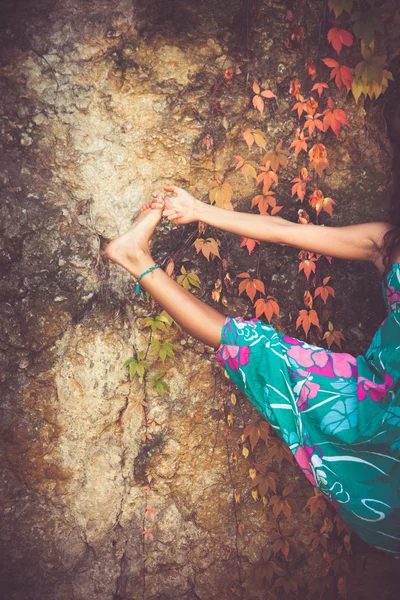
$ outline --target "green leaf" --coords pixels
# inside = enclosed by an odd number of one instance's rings
[[[357,39],[362,39],[367,47],[370,45],[374,38],[374,33],[377,32],[383,33],[384,31],[383,23],[380,17],[380,10],[372,6],[368,11],[356,11],[351,17],[351,21],[354,21],[353,30],[354,34]]]
[[[343,11],[345,11],[350,14],[351,12],[352,7],[353,3],[353,0],[329,0],[328,4],[331,11],[333,10],[335,14],[335,17],[338,18]]]
[[[134,360],[131,365],[129,371],[130,380],[132,380],[136,373],[137,372],[138,364],[136,360]]]
[[[165,352],[167,356],[174,360],[175,358],[175,348],[172,344],[168,343],[163,344],[165,348]]]
[[[163,383],[158,382],[156,385],[156,389],[160,396],[163,396],[164,394],[164,388],[162,384]]]
[[[144,359],[145,355],[146,354],[144,350],[143,350],[138,353],[138,361],[142,361]]]
[[[133,358],[129,358],[131,359],[126,360],[124,364],[123,363],[123,368],[125,368],[131,364],[131,363],[135,361],[135,359]]]

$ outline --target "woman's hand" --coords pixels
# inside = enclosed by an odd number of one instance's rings
[[[195,215],[195,207],[197,200],[190,194],[186,191],[176,186],[164,186],[164,190],[168,192],[173,192],[177,195],[173,197],[164,197],[165,207],[162,215],[166,217],[174,224],[185,224],[190,223],[196,220]]]

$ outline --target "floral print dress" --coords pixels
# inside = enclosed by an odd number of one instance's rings
[[[330,351],[278,333],[272,326],[256,319],[248,320],[227,317],[222,332],[222,342],[217,351],[218,360],[233,380],[288,445],[299,465],[311,483],[325,494],[344,519],[360,537],[370,544],[400,559],[400,263],[394,263],[382,284],[387,311],[387,316],[376,333],[366,354],[355,357],[349,354]]]

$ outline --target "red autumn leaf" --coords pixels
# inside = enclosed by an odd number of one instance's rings
[[[307,99],[306,104],[306,112],[310,115],[314,115],[318,107],[318,102],[311,96]]]
[[[315,190],[309,199],[309,203],[316,211],[317,215],[323,210],[332,216],[332,207],[337,203],[333,199],[329,197],[325,198],[320,190]]]
[[[269,163],[266,167],[260,166],[259,168],[261,172],[257,177],[256,181],[257,185],[262,182],[263,184],[263,194],[267,194],[273,182],[276,186],[278,183],[278,177],[276,172],[270,169]]]
[[[337,52],[339,55],[343,45],[350,47],[353,43],[354,38],[352,34],[348,31],[337,27],[332,27],[328,32],[327,36],[329,43],[331,43],[336,52]]]
[[[236,160],[237,158],[238,163],[235,168],[240,169],[242,173],[245,176],[246,180],[248,176],[252,177],[252,178],[256,179],[257,175],[256,170],[257,165],[258,164],[253,161],[246,161],[239,155],[235,155]]]
[[[279,211],[283,207],[279,207],[279,210],[273,210],[278,207],[276,205],[276,199],[272,196],[274,196],[274,192],[269,191],[266,195],[258,195],[254,197],[252,201],[251,208],[257,206],[261,215],[267,215],[270,205],[272,209],[272,215]]]
[[[317,510],[321,510],[322,514],[324,514],[327,506],[326,502],[321,492],[316,488],[314,488],[314,496],[310,497],[305,505],[310,509],[311,516],[313,516]]]
[[[315,310],[312,309],[310,310],[303,309],[299,311],[299,315],[296,322],[296,329],[302,326],[305,333],[307,338],[309,331],[311,325],[319,326],[319,319],[317,314]]]
[[[308,290],[304,292],[304,302],[305,306],[307,309],[311,309],[313,305],[313,298],[311,293],[310,290]]]
[[[313,116],[311,115],[307,115],[306,117],[306,121],[303,127],[303,131],[305,131],[308,127],[308,129],[310,136],[312,135],[315,129],[316,128],[320,130],[320,131],[324,131],[324,127],[323,123],[318,117],[322,116],[322,113],[318,113]]]
[[[301,84],[297,79],[293,79],[290,83],[289,93],[295,97],[297,99],[300,93],[301,85]]]
[[[276,540],[274,544],[273,545],[273,550],[276,555],[280,550],[287,560],[290,549],[290,546],[288,541],[284,538],[279,538],[281,539]]]
[[[233,67],[230,67],[226,69],[224,73],[224,77],[228,80],[230,80],[233,76]]]
[[[307,102],[301,94],[298,95],[298,100],[292,108],[291,111],[297,110],[298,112],[298,117],[300,118],[303,112],[306,111],[307,107]]]
[[[273,507],[273,512],[276,518],[282,512],[289,520],[293,510],[297,510],[297,504],[295,500],[290,498],[286,498],[285,490],[283,490],[282,495],[273,495],[270,499],[270,503]]]
[[[174,261],[170,258],[165,271],[168,276],[171,277],[173,276],[175,265]]]
[[[324,117],[323,121],[324,127],[324,131],[327,131],[330,126],[337,138],[340,130],[341,124],[348,126],[347,117],[345,111],[341,109],[335,108],[333,100],[329,96],[328,101],[328,107],[323,113]]]
[[[210,203],[222,208],[229,210],[234,210],[231,202],[232,194],[232,186],[228,183],[223,183],[220,179],[215,179],[209,184],[210,190]]]
[[[294,24],[293,32],[292,33],[290,37],[290,39],[294,44],[295,46],[299,47],[303,44],[304,38],[305,33],[304,28],[296,24]]]
[[[312,87],[311,91],[315,91],[316,90],[318,92],[319,98],[322,94],[324,89],[325,89],[329,88],[328,84],[324,82],[318,82]]]
[[[273,92],[269,90],[265,90],[261,92],[258,84],[255,81],[253,84],[253,91],[256,95],[254,96],[252,101],[255,108],[261,113],[264,111],[264,102],[263,98],[276,98],[276,96]]]
[[[275,150],[267,152],[264,156],[262,161],[265,165],[265,163],[270,162],[271,167],[273,171],[277,172],[279,166],[287,167],[288,160],[287,157],[288,151],[282,149],[283,141],[282,139],[277,145]]]
[[[254,279],[247,273],[241,273],[236,277],[244,279],[239,285],[239,296],[245,291],[248,296],[253,303],[256,292],[258,291],[263,293],[261,294],[265,294],[265,290],[264,283],[258,279]]]
[[[279,316],[279,306],[275,298],[271,295],[269,295],[265,298],[261,298],[256,301],[254,305],[255,310],[256,318],[259,318],[263,313],[270,324],[273,315]]]
[[[299,153],[299,152],[303,151],[307,152],[307,140],[310,138],[304,137],[303,131],[296,130],[296,138],[292,143],[289,148],[295,148],[295,156],[297,157]]]
[[[294,461],[292,453],[285,442],[276,437],[272,437],[269,442],[269,446],[268,450],[270,455],[277,461],[280,467],[283,461],[283,460],[287,460],[289,463],[293,464]]]
[[[315,170],[317,174],[321,176],[325,169],[329,168],[329,163],[327,159],[327,153],[326,148],[323,144],[317,143],[309,150],[310,169]]]
[[[146,529],[148,528],[144,528],[142,532],[143,537],[144,535],[144,539],[154,540],[154,537],[152,533],[152,528]]]
[[[254,451],[254,449],[260,439],[267,443],[269,439],[269,424],[265,421],[261,421],[257,423],[251,423],[245,427],[242,438],[244,442],[248,436],[249,438],[252,450]]]
[[[315,292],[314,297],[316,297],[320,295],[325,305],[329,296],[330,295],[334,297],[335,297],[335,292],[333,288],[333,287],[327,285],[330,279],[330,277],[325,277],[323,280],[323,285],[316,288]]]
[[[261,148],[265,149],[266,145],[266,139],[265,135],[261,130],[255,129],[248,129],[242,134],[249,148],[251,148],[254,142]]]
[[[317,76],[316,67],[314,61],[312,60],[308,60],[306,63],[306,69],[308,74],[312,79],[313,81]]]
[[[203,138],[202,143],[202,145],[206,147],[207,151],[211,150],[211,149],[213,146],[213,137],[209,134],[208,134]]]
[[[260,244],[260,241],[245,237],[241,237],[240,247],[246,247],[250,255],[254,249],[256,244]]]
[[[334,342],[341,350],[341,342],[345,340],[345,338],[343,334],[338,330],[334,330],[333,324],[329,321],[328,324],[328,331],[324,333],[323,339],[326,339],[328,344],[328,348],[332,348],[331,347]]]
[[[299,209],[298,212],[298,221],[301,225],[302,224],[308,225],[309,224],[313,225],[313,223],[310,223],[310,218],[307,212],[303,209]]]
[[[308,172],[306,168],[302,168],[299,173],[299,177],[292,179],[290,182],[296,184],[292,186],[292,191],[291,195],[294,196],[297,192],[297,195],[301,202],[303,202],[305,196],[306,190],[306,183],[312,179],[308,177]]]
[[[259,491],[261,497],[266,495],[268,489],[272,489],[273,492],[276,493],[276,482],[278,478],[277,474],[273,471],[267,472],[265,467],[262,465],[255,464],[255,468],[261,473],[253,479],[252,487],[258,486]]]
[[[300,252],[298,257],[302,260],[299,265],[298,272],[303,270],[307,280],[309,280],[310,274],[316,270],[316,264],[317,258],[314,257],[313,253],[304,253]]]
[[[341,90],[344,84],[347,89],[351,89],[352,85],[352,72],[350,68],[346,66],[341,64],[334,60],[329,58],[320,59],[332,70],[330,74],[330,79],[335,78],[335,82],[339,90]]]
[[[220,258],[218,244],[216,240],[212,238],[208,238],[206,241],[204,238],[198,238],[194,243],[194,245],[198,254],[201,251],[204,256],[209,260],[211,255],[212,260],[217,256]]]
[[[313,532],[310,536],[309,541],[312,542],[311,547],[312,551],[316,549],[319,545],[326,549],[327,547],[327,540],[329,536],[324,532]]]

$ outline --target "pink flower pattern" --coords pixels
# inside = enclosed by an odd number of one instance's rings
[[[393,285],[391,286],[386,288],[386,294],[387,300],[389,304],[390,305],[400,301],[400,291],[395,289]]]
[[[308,405],[308,400],[315,398],[320,388],[319,384],[306,380],[303,385],[301,389],[299,397],[297,401],[297,405],[300,411],[306,409]]]
[[[304,368],[307,372],[326,376],[332,378],[342,377],[349,378],[353,376],[357,376],[357,363],[356,358],[349,354],[345,353],[334,353],[321,348],[312,347],[306,348],[306,344],[284,335],[283,341],[292,345],[287,352],[288,356],[296,361],[298,365]]]
[[[313,452],[313,448],[306,445],[304,446],[299,446],[296,450],[294,455],[295,459],[306,476],[313,486],[317,486],[315,478],[311,467],[309,458]]]
[[[239,370],[239,366],[243,366],[247,365],[249,361],[250,351],[250,346],[243,346],[221,345],[217,352],[217,358],[220,365],[224,367],[228,364],[229,368],[235,371]]]
[[[385,372],[384,383],[379,384],[372,381],[364,377],[359,377],[357,385],[357,398],[360,402],[364,400],[369,392],[370,399],[374,402],[378,402],[383,399],[386,395],[391,386],[393,385],[394,381],[390,374],[386,373]]]

